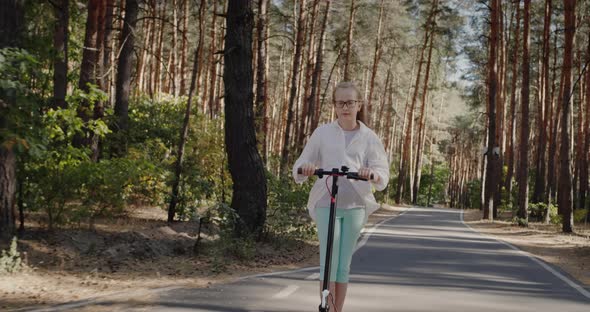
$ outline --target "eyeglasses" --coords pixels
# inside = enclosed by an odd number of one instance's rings
[[[349,107],[353,108],[356,104],[357,103],[361,101],[354,100],[351,100],[347,101],[334,101],[335,106],[339,108]]]

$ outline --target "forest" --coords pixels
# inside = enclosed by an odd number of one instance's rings
[[[335,119],[332,89],[339,81],[356,81],[364,92],[367,125],[381,137],[390,160],[391,179],[386,190],[375,194],[379,201],[398,204],[480,209],[483,220],[493,220],[506,211],[520,227],[535,222],[559,224],[564,232],[575,232],[575,225],[590,222],[589,206],[590,96],[590,2],[571,0],[516,1],[404,0],[259,0],[240,5],[230,0],[49,0],[43,1],[7,0],[0,3],[0,229],[4,240],[27,232],[29,225],[53,231],[74,228],[92,228],[103,219],[116,220],[142,206],[157,207],[168,223],[193,221],[214,223],[233,237],[262,240],[274,237],[308,237],[315,232],[304,208],[310,186],[294,184],[290,169],[315,127]]]

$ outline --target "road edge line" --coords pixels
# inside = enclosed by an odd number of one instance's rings
[[[527,257],[545,269],[577,291],[581,294],[588,299],[590,299],[590,292],[588,291],[582,286],[575,281],[558,272],[547,263],[543,260],[534,255],[515,246],[501,239],[491,235],[480,232],[476,230],[469,225],[464,221],[464,209],[461,209],[460,219],[462,223],[472,231],[481,235],[487,238],[492,239],[501,243],[516,251],[520,254]]]

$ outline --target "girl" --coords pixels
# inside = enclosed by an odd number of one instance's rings
[[[333,102],[338,120],[320,126],[313,132],[302,153],[295,163],[293,169],[293,175],[296,183],[303,183],[318,168],[329,170],[346,166],[352,171],[357,171],[362,178],[368,179],[373,173],[373,181],[357,181],[344,178],[337,179],[339,186],[331,263],[329,292],[334,298],[329,298],[329,302],[334,302],[336,311],[342,312],[348,284],[351,260],[358,237],[369,215],[380,208],[372,193],[372,186],[381,192],[386,186],[389,179],[389,163],[383,146],[378,136],[361,121],[364,116],[364,106],[358,89],[353,82],[340,82],[333,91]],[[317,226],[320,243],[320,292],[323,283],[327,241],[331,191],[325,185],[331,185],[326,176],[317,180],[310,192],[307,207],[311,217]],[[297,168],[302,168],[302,174],[297,173]]]

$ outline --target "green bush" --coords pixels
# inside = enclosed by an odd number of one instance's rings
[[[546,219],[547,213],[547,207],[546,203],[541,202],[537,203],[529,203],[528,207],[529,219],[538,222],[542,222]],[[557,206],[550,204],[549,208],[549,212],[550,222],[554,224],[560,223],[557,213]]]
[[[32,210],[40,210],[44,212],[47,218],[48,228],[70,224],[76,224],[80,227],[81,222],[91,222],[98,217],[112,217],[122,213],[127,204],[136,200],[140,191],[146,189],[143,183],[153,168],[144,162],[122,158],[96,162],[75,160],[63,161],[64,153],[53,152],[54,157],[49,157],[44,162],[28,163],[28,171],[30,179],[27,183],[26,207]]]
[[[574,223],[583,223],[585,222],[588,211],[588,208],[584,209],[578,209],[574,210]]]
[[[516,216],[512,218],[512,223],[522,227],[528,227],[528,219],[524,218],[520,218]]]
[[[281,179],[267,172],[268,201],[267,216],[265,227],[265,235],[280,236],[284,238],[306,239],[315,237],[316,232],[314,224],[312,223],[307,210],[307,201],[309,192],[313,183],[309,182],[299,185],[294,182],[291,176]]]
[[[0,274],[9,274],[16,273],[20,271],[24,268],[24,264],[23,264],[21,259],[20,254],[17,250],[17,240],[15,236],[11,242],[10,249],[9,247],[8,251],[2,249],[2,253],[0,257]]]

